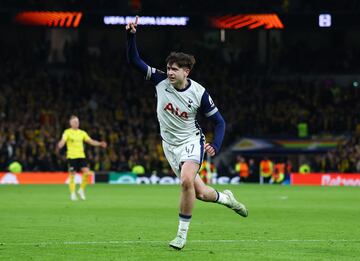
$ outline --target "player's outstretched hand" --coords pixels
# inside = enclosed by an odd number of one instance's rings
[[[136,16],[135,21],[136,22],[131,22],[126,25],[126,30],[130,30],[131,33],[135,34],[136,32],[136,30],[138,22],[139,16]]]
[[[204,147],[205,151],[211,156],[214,156],[216,152],[215,151],[215,150],[211,144],[210,143],[206,143]]]
[[[100,147],[105,148],[107,147],[107,143],[103,141],[100,142]]]

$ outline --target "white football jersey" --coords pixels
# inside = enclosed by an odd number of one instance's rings
[[[178,90],[172,86],[167,78],[166,74],[148,66],[147,79],[151,79],[155,83],[157,98],[157,115],[160,126],[160,130],[162,138],[168,144],[177,146],[193,140],[204,140],[204,136],[200,127],[196,120],[196,116],[199,111],[205,114],[206,117],[209,117],[217,112],[218,110],[205,88],[198,83],[188,78],[189,84],[184,90]]]

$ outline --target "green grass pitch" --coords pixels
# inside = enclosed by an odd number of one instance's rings
[[[360,260],[360,189],[355,187],[307,187],[244,185],[216,186],[220,190],[228,188],[249,207],[249,218],[242,218],[226,207],[212,203],[196,202],[186,247],[181,252],[169,248],[168,243],[176,234],[178,222],[179,186],[141,185],[96,185],[87,187],[87,201],[70,202],[66,185],[44,185],[0,186],[0,260],[207,260]]]

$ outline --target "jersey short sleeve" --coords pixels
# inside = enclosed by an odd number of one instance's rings
[[[167,78],[167,77],[166,73],[159,70],[155,68],[148,66],[146,77],[146,80],[150,80],[156,85],[160,82]]]
[[[202,112],[203,112],[206,117],[209,117],[215,114],[218,110],[209,94],[205,91],[203,95],[202,95],[200,108]]]
[[[67,141],[69,136],[68,130],[66,130],[63,132],[62,139],[65,141]]]
[[[86,141],[90,140],[91,139],[87,132],[85,131],[83,131],[83,140]]]

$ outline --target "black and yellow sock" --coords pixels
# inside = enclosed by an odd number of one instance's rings
[[[91,172],[87,172],[83,173],[82,177],[82,181],[80,185],[80,187],[84,192],[85,190],[85,189],[88,183],[88,179],[91,174],[92,176],[92,172],[90,171]]]

